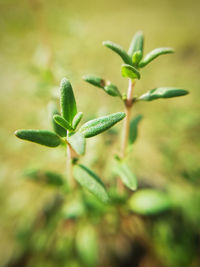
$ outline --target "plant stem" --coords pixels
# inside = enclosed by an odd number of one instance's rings
[[[131,111],[133,103],[133,93],[134,89],[135,81],[131,79],[129,79],[129,84],[127,92],[127,98],[124,103],[125,103],[125,111],[126,115],[122,131],[123,131],[122,134],[121,153],[121,158],[124,159],[126,155],[126,152],[129,135],[130,123],[131,115]],[[124,188],[124,186],[121,180],[119,178],[118,180],[118,185],[117,183],[118,190],[119,192],[123,192]]]
[[[127,98],[125,102],[125,110],[126,116],[124,121],[123,130],[122,138],[121,151],[121,157],[124,159],[126,155],[126,151],[129,135],[130,122],[131,116],[131,112],[133,101],[132,102],[133,96],[133,92],[135,83],[136,82],[130,79],[129,80],[129,84],[127,94]]]
[[[70,145],[68,143],[67,146],[67,159],[66,163],[67,173],[67,178],[70,188],[74,188],[76,183],[75,182],[75,181],[73,177],[72,161],[72,149]]]

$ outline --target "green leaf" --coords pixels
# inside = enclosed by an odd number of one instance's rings
[[[104,40],[103,45],[109,48],[118,54],[126,64],[128,64],[132,65],[132,62],[131,58],[123,48],[117,44],[114,43],[110,41],[105,41]]]
[[[54,102],[50,102],[48,106],[49,113],[53,129],[55,133],[62,137],[65,137],[67,133],[65,129],[56,123],[53,118],[54,115],[60,115],[60,113],[58,112],[56,104]]]
[[[96,232],[93,226],[91,225],[80,225],[80,226],[77,232],[76,239],[76,246],[79,256],[84,264],[84,266],[92,267],[97,266],[98,266],[98,242]]]
[[[115,85],[111,83],[105,86],[104,87],[104,91],[108,94],[112,96],[120,96],[121,98],[121,94],[118,89],[116,85],[115,87]]]
[[[136,176],[134,175],[127,165],[127,164],[119,162],[115,167],[114,171],[116,175],[118,175],[122,181],[128,188],[132,190],[136,190],[138,185]]]
[[[74,130],[70,125],[68,121],[65,120],[62,116],[58,115],[54,115],[53,118],[56,123],[61,126],[67,130],[72,131]]]
[[[86,75],[88,76],[84,76],[83,79],[93,85],[98,87],[102,89],[108,94],[112,96],[120,96],[121,98],[121,94],[118,89],[116,85],[113,84],[108,81],[106,81],[103,79],[99,77],[90,75]]]
[[[50,131],[44,130],[35,130],[29,129],[27,130],[17,130],[15,133],[16,136],[21,139],[33,142],[50,147],[57,147],[59,144],[60,146],[61,141],[58,135]]]
[[[168,87],[163,87],[159,88],[156,88],[149,91],[138,98],[138,100],[146,101],[150,101],[155,100],[161,98],[169,98],[181,96],[187,95],[189,92],[183,89],[172,88]]]
[[[112,114],[95,119],[87,122],[88,123],[83,124],[81,128],[80,127],[79,132],[83,134],[85,138],[87,138],[92,137],[99,134],[108,129],[121,120],[125,117],[125,113],[123,112],[118,112],[113,114]]]
[[[35,181],[46,184],[54,186],[62,186],[64,183],[62,176],[56,173],[48,171],[43,171],[36,169],[29,169],[25,171],[25,176],[26,176],[30,179],[34,181]]]
[[[49,171],[45,171],[44,174],[45,178],[45,182],[50,185],[56,186],[60,186],[64,184],[64,182],[62,176],[60,174]]]
[[[132,61],[135,66],[138,67],[138,65],[142,58],[142,53],[139,49],[139,51],[134,52],[132,57]]]
[[[143,55],[143,50],[144,36],[142,31],[138,31],[138,33],[137,31],[135,35],[134,35],[129,48],[128,52],[129,56],[131,56],[132,57],[134,53],[134,52],[139,51],[141,51],[142,57]]]
[[[60,85],[61,96],[60,100],[61,108],[61,114],[64,119],[68,121],[70,125],[72,125],[72,121],[77,112],[77,109],[75,100],[72,87],[68,79],[64,78],[63,78]]]
[[[174,50],[171,48],[165,47],[161,47],[163,48],[157,48],[148,53],[141,61],[139,64],[139,67],[143,67],[150,63],[150,62],[156,58],[161,55],[172,53],[174,53]]]
[[[83,114],[84,113],[80,112],[76,114],[72,122],[72,126],[75,130],[76,129],[81,120],[83,116]]]
[[[81,164],[74,166],[74,176],[78,183],[85,188],[94,195],[100,200],[105,203],[109,202],[109,198],[104,185],[100,178],[92,171],[83,165],[79,165]]]
[[[83,155],[85,153],[86,141],[84,137],[81,133],[77,132],[75,133],[69,133],[67,137],[67,140],[68,142],[71,146],[79,155]]]
[[[110,208],[101,201],[94,195],[89,192],[89,191],[86,190],[82,192],[82,201],[83,201],[85,206],[93,215],[94,216],[98,215],[97,216],[101,215],[101,216],[107,212],[107,208],[108,209]],[[108,193],[109,197],[111,196]]]
[[[131,120],[130,124],[129,137],[129,143],[132,144],[136,141],[138,133],[138,125],[142,118],[142,115],[139,115],[135,117]]]
[[[86,75],[82,77],[84,78],[83,79],[87,82],[91,84],[100,88],[104,88],[105,84],[105,80],[97,76],[91,75]]]
[[[171,200],[167,194],[163,192],[154,190],[155,189],[142,189],[138,191],[130,198],[129,202],[129,206],[131,210],[139,214],[144,215],[153,215],[167,210],[171,208],[172,204]]]
[[[132,66],[127,64],[123,64],[122,67],[121,72],[122,70],[122,75],[123,77],[127,77],[131,79],[140,79],[140,74],[138,70]]]

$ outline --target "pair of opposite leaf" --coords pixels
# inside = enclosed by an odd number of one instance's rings
[[[105,41],[104,40],[103,45],[109,48],[115,52],[121,57],[125,64],[122,65],[122,75],[123,77],[127,77],[133,79],[140,79],[140,74],[139,69],[144,67],[160,55],[172,53],[175,51],[171,48],[165,47],[157,48],[148,53],[145,57],[143,57],[143,53],[144,39],[143,33],[139,30],[134,36],[131,42],[128,52],[127,52],[120,46],[110,41]]]
[[[139,70],[147,65],[156,58],[161,55],[173,53],[175,51],[171,48],[167,47],[156,48],[143,57],[143,52],[144,38],[143,33],[140,31],[134,35],[127,53],[121,46],[110,41],[104,41],[103,45],[107,47],[116,53],[122,58],[123,62],[121,69],[122,76],[133,80],[136,79],[140,79],[141,75]],[[173,97],[182,96],[188,94],[187,90],[168,87],[162,87],[160,88],[156,88],[149,91],[136,99],[136,101],[150,101],[161,98],[169,98]],[[87,75],[82,78],[87,82],[102,89],[111,96],[118,96],[123,100],[122,95],[116,85],[106,81],[99,77],[91,75]]]
[[[78,154],[83,155],[85,151],[86,138],[89,138],[99,134],[108,129],[121,120],[125,117],[125,112],[119,112],[105,116],[89,121],[84,124],[77,130],[77,127],[83,116],[82,112],[77,113],[77,109],[76,102],[74,96],[72,87],[68,79],[63,78],[61,82],[60,90],[61,94],[60,100],[61,112],[61,116],[56,110],[53,117],[54,123],[54,129],[56,133],[46,130],[17,130],[15,133],[18,138],[34,142],[43,145],[51,147],[56,147],[63,142],[63,137],[66,138],[66,142],[70,144],[71,146]]]

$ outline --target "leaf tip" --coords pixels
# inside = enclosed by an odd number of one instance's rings
[[[53,117],[54,122],[58,116],[58,114],[54,114]]]
[[[88,81],[87,80],[88,75],[83,75],[82,78],[84,81]]]
[[[21,130],[16,130],[14,133],[15,136],[18,137],[19,137],[18,134],[19,136],[19,131]]]
[[[107,40],[105,41],[104,42],[103,40],[102,45],[105,46],[107,45],[109,41]]]
[[[168,48],[169,52],[170,53],[175,53],[175,49],[170,47]]]
[[[60,86],[62,87],[67,85],[68,83],[69,85],[69,79],[68,79],[64,77],[64,78],[61,79]]]
[[[122,119],[125,118],[126,114],[125,112],[119,112],[121,113],[121,117]]]

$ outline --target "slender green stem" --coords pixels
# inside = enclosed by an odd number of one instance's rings
[[[121,150],[121,157],[124,158],[125,158],[126,154],[126,151],[129,135],[130,122],[131,116],[131,112],[133,101],[132,102],[133,96],[133,92],[135,83],[136,82],[130,79],[129,80],[129,84],[127,94],[127,98],[125,102],[125,108],[126,116],[124,121],[122,137]]]
[[[66,163],[67,173],[67,178],[70,188],[74,188],[76,184],[74,179],[73,176],[72,156],[72,152],[73,152],[71,147],[68,143],[67,146],[67,159]]]
[[[131,111],[133,103],[132,98],[133,100],[133,93],[134,89],[135,81],[131,79],[129,79],[129,84],[127,92],[127,98],[124,103],[125,103],[125,108],[126,116],[124,120],[124,123],[122,131],[122,135],[121,150],[121,157],[123,160],[126,156],[126,151],[128,142],[130,125],[131,113]],[[119,178],[118,181],[118,190],[119,192],[123,192],[124,188],[123,184]]]

